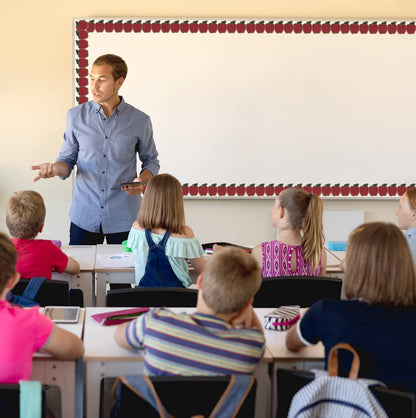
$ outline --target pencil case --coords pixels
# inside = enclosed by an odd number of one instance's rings
[[[102,325],[107,326],[120,324],[124,322],[130,321],[147,312],[151,309],[147,307],[140,308],[135,308],[123,310],[101,313],[90,316],[97,321]]]
[[[329,241],[328,244],[328,249],[334,251],[346,251],[347,243],[346,241]]]
[[[300,310],[299,306],[283,306],[276,309],[271,312],[265,316],[264,323],[264,328],[270,330],[274,330],[283,331],[288,329],[296,323],[300,317]]]

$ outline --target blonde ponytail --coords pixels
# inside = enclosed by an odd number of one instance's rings
[[[304,256],[310,262],[312,271],[314,272],[319,265],[321,259],[324,242],[323,223],[323,204],[321,199],[316,195],[310,194],[310,200],[307,208],[306,215],[303,220],[302,225],[303,237],[302,244],[302,248]]]

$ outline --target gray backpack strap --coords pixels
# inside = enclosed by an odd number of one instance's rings
[[[117,391],[120,381],[124,384],[133,392],[148,402],[159,414],[160,418],[171,418],[171,416],[165,408],[162,403],[156,391],[152,382],[148,376],[144,375],[133,375],[129,376],[120,376],[116,381],[113,388],[113,393]]]
[[[236,416],[250,391],[255,380],[253,376],[249,375],[231,375],[229,383],[227,387],[211,413],[209,418],[232,418]],[[148,402],[159,414],[160,418],[172,418],[163,405],[149,377],[145,375],[133,375],[131,376],[120,376],[116,381],[113,388],[113,392],[117,397],[117,393],[120,387],[120,381],[136,394]]]
[[[231,418],[236,416],[249,393],[255,380],[252,375],[244,375],[240,374],[238,375],[231,375],[229,383],[226,389],[213,410],[210,415],[210,418]]]

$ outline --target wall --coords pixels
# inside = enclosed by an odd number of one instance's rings
[[[0,70],[3,101],[0,124],[1,155],[0,174],[0,230],[7,231],[4,221],[5,206],[8,198],[15,191],[34,188],[44,196],[47,207],[47,219],[42,237],[60,239],[67,244],[69,223],[68,212],[71,200],[71,182],[53,179],[32,183],[34,174],[30,169],[30,165],[54,160],[60,148],[65,122],[66,111],[72,106],[72,17],[138,17],[277,18],[346,19],[414,19],[416,15],[416,4],[410,0],[396,1],[387,0],[362,2],[358,0],[345,1],[275,0],[259,0],[255,2],[246,0],[213,1],[187,0],[126,0],[121,4],[109,0],[38,1],[18,0],[14,2],[2,2],[1,8],[2,24],[0,28],[2,43],[2,56]],[[273,201],[265,200],[252,201],[186,200],[187,222],[192,226],[201,241],[222,240],[252,244],[273,237],[275,233],[269,224],[269,212]],[[327,200],[324,205],[327,210],[365,210],[366,221],[377,220],[395,221],[394,213],[396,201],[343,201]]]

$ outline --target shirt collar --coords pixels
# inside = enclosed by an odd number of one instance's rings
[[[218,327],[219,326],[225,328],[223,329],[231,328],[233,327],[222,319],[216,316],[198,312],[195,312],[190,315],[197,319],[210,322],[212,324],[216,323]]]
[[[416,227],[413,227],[411,228],[406,231],[406,235],[409,236],[416,235]]]
[[[120,102],[119,104],[114,111],[114,113],[118,114],[123,111],[126,106],[126,104],[123,98],[123,96],[119,96],[120,100]],[[96,113],[102,113],[102,108],[100,104],[95,102],[93,102],[93,103]]]

